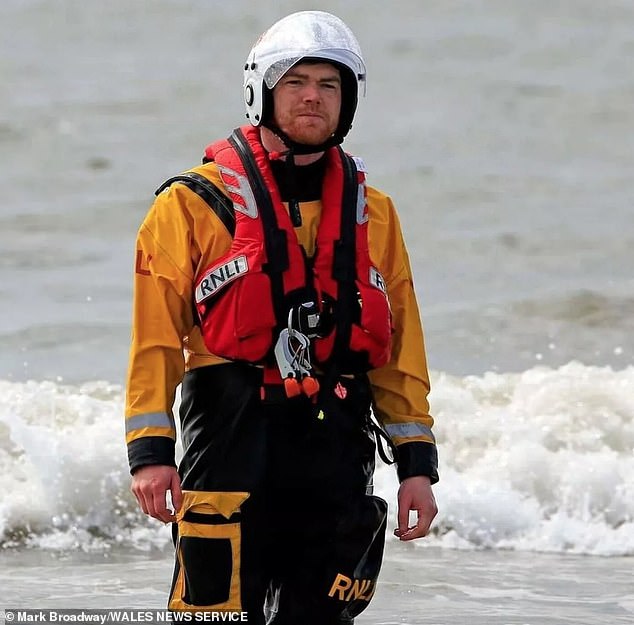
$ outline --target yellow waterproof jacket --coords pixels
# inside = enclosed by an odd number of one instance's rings
[[[158,195],[139,230],[136,247],[132,333],[126,393],[126,439],[131,470],[147,464],[174,464],[175,425],[172,411],[176,390],[186,370],[227,361],[207,352],[194,316],[193,292],[197,274],[225,253],[231,245],[231,236],[220,219],[205,200],[187,186],[177,182]],[[422,330],[409,261],[396,211],[390,198],[368,185],[369,243],[370,255],[385,281],[392,310],[394,330],[391,362],[368,373],[373,392],[375,415],[397,447],[398,472],[400,479],[414,475],[426,475],[437,481],[437,457],[427,396],[430,388]],[[321,201],[300,202],[302,225],[296,228],[297,235],[308,256],[312,258],[321,209]],[[191,170],[225,191],[215,163],[208,163]]]

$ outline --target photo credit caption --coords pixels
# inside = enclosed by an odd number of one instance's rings
[[[127,623],[133,625],[139,624],[162,623],[248,623],[247,613],[239,611],[229,611],[179,612],[159,609],[15,609],[4,609],[4,615],[6,625],[32,623],[95,623],[103,625],[107,623]]]

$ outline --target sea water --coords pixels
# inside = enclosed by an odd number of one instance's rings
[[[440,510],[429,538],[410,546],[388,538],[387,558],[375,602],[359,623],[609,624],[634,622],[634,270],[633,189],[634,5],[627,0],[545,2],[476,1],[322,2],[215,3],[208,0],[114,0],[107,2],[4,0],[0,6],[0,463],[3,478],[0,490],[0,584],[12,607],[129,607],[132,601],[163,607],[171,567],[168,529],[140,514],[129,490],[122,420],[135,233],[161,181],[199,162],[204,146],[243,122],[241,67],[254,38],[271,22],[294,9],[319,8],[338,13],[357,32],[368,66],[368,90],[345,146],[366,161],[370,182],[392,194],[408,244],[426,336],[442,481],[434,488]],[[390,503],[393,530],[396,482],[393,467],[379,466],[375,489]]]

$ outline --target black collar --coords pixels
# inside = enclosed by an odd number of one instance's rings
[[[324,155],[312,164],[299,166],[280,160],[271,161],[272,171],[281,193],[282,201],[289,202],[294,199],[300,202],[319,200],[322,194],[322,186],[326,165],[326,157]]]

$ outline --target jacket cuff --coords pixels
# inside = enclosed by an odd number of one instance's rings
[[[409,477],[418,476],[426,476],[430,478],[432,485],[439,481],[437,448],[434,444],[417,441],[400,444],[396,447],[395,458],[397,465],[397,473],[400,483]]]
[[[157,436],[147,436],[131,441],[127,446],[130,469],[132,475],[138,468],[148,465],[161,465],[176,466],[175,459],[175,441],[169,437]]]

